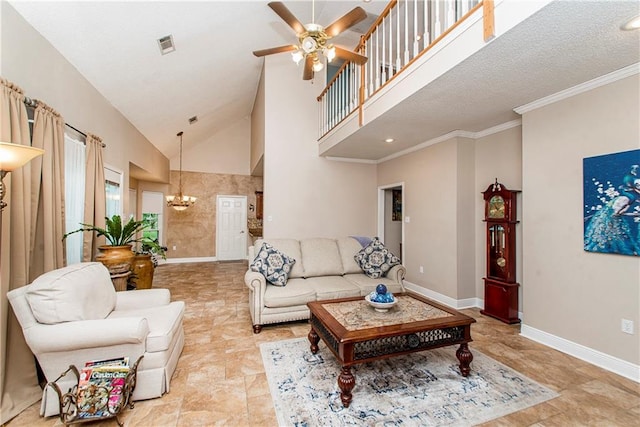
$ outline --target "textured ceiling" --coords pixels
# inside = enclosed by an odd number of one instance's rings
[[[267,1],[74,1],[32,1],[10,0],[11,5],[89,80],[94,87],[108,100],[144,135],[168,157],[176,155],[178,148],[175,137],[178,131],[185,130],[184,146],[195,145],[251,113],[263,60],[252,55],[252,51],[296,42],[294,33],[267,5]],[[315,22],[326,26],[356,6],[361,6],[373,17],[386,7],[387,1],[319,1],[315,2]],[[312,22],[312,3],[308,1],[285,1],[286,5],[302,23]],[[176,51],[164,56],[160,54],[157,38],[173,34]],[[350,30],[333,40],[337,43],[352,49],[360,37]],[[198,122],[190,126],[187,118],[198,115]]]
[[[262,1],[137,2],[91,1],[76,2],[64,1],[30,2],[12,0],[11,4],[47,39],[143,134],[168,157],[176,155],[175,133],[185,130],[184,146],[195,145],[251,113],[263,60],[252,55],[253,50],[293,43],[293,31]],[[326,155],[376,160],[454,130],[476,132],[518,117],[513,108],[640,61],[640,31],[624,32],[619,30],[620,24],[640,12],[640,1],[583,1],[577,0],[552,3],[393,109],[330,150]],[[363,7],[370,15],[369,23],[387,5],[387,1],[318,1],[316,5],[316,22],[326,26],[357,5]],[[284,4],[304,23],[311,22],[311,1],[289,1]],[[173,34],[177,51],[161,56],[156,39]],[[358,34],[348,31],[334,41],[350,49],[357,43]],[[373,145],[371,141],[388,134],[390,128],[397,143]],[[198,122],[190,126],[187,118],[198,115]],[[358,24],[363,32],[369,25]]]
[[[630,18],[640,13],[640,1],[561,1],[550,4],[449,71],[376,120],[359,129],[355,134],[322,154],[329,156],[378,160],[456,130],[478,132],[520,117],[512,110],[518,107],[633,64],[640,62],[640,31],[620,31],[619,26]],[[394,144],[385,144],[380,136],[395,138]]]

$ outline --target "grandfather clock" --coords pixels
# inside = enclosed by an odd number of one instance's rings
[[[518,312],[518,291],[519,285],[516,281],[516,234],[515,229],[517,222],[517,195],[520,191],[508,189],[496,179],[495,183],[490,185],[483,193],[485,207],[484,222],[486,222],[486,275],[484,279],[484,308],[481,313],[495,318],[510,324],[519,323]]]

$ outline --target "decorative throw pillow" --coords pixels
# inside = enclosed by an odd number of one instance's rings
[[[400,264],[400,260],[385,247],[378,237],[375,237],[370,243],[356,254],[354,258],[366,275],[371,278],[378,278],[386,276],[389,270],[394,266]]]
[[[262,244],[258,253],[250,266],[251,270],[263,274],[270,283],[277,286],[285,286],[292,268],[296,260],[286,255],[266,242]]]

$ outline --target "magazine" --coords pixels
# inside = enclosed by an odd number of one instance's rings
[[[78,386],[78,397],[77,401],[78,417],[82,419],[95,418],[102,418],[112,416],[116,414],[121,406],[121,402],[124,397],[124,389],[127,377],[129,373],[128,358],[121,358],[108,360],[87,362],[80,375]]]

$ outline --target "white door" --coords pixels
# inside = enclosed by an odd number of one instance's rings
[[[216,252],[217,260],[233,260],[246,259],[247,251],[247,196],[219,196],[217,198],[217,215]]]

